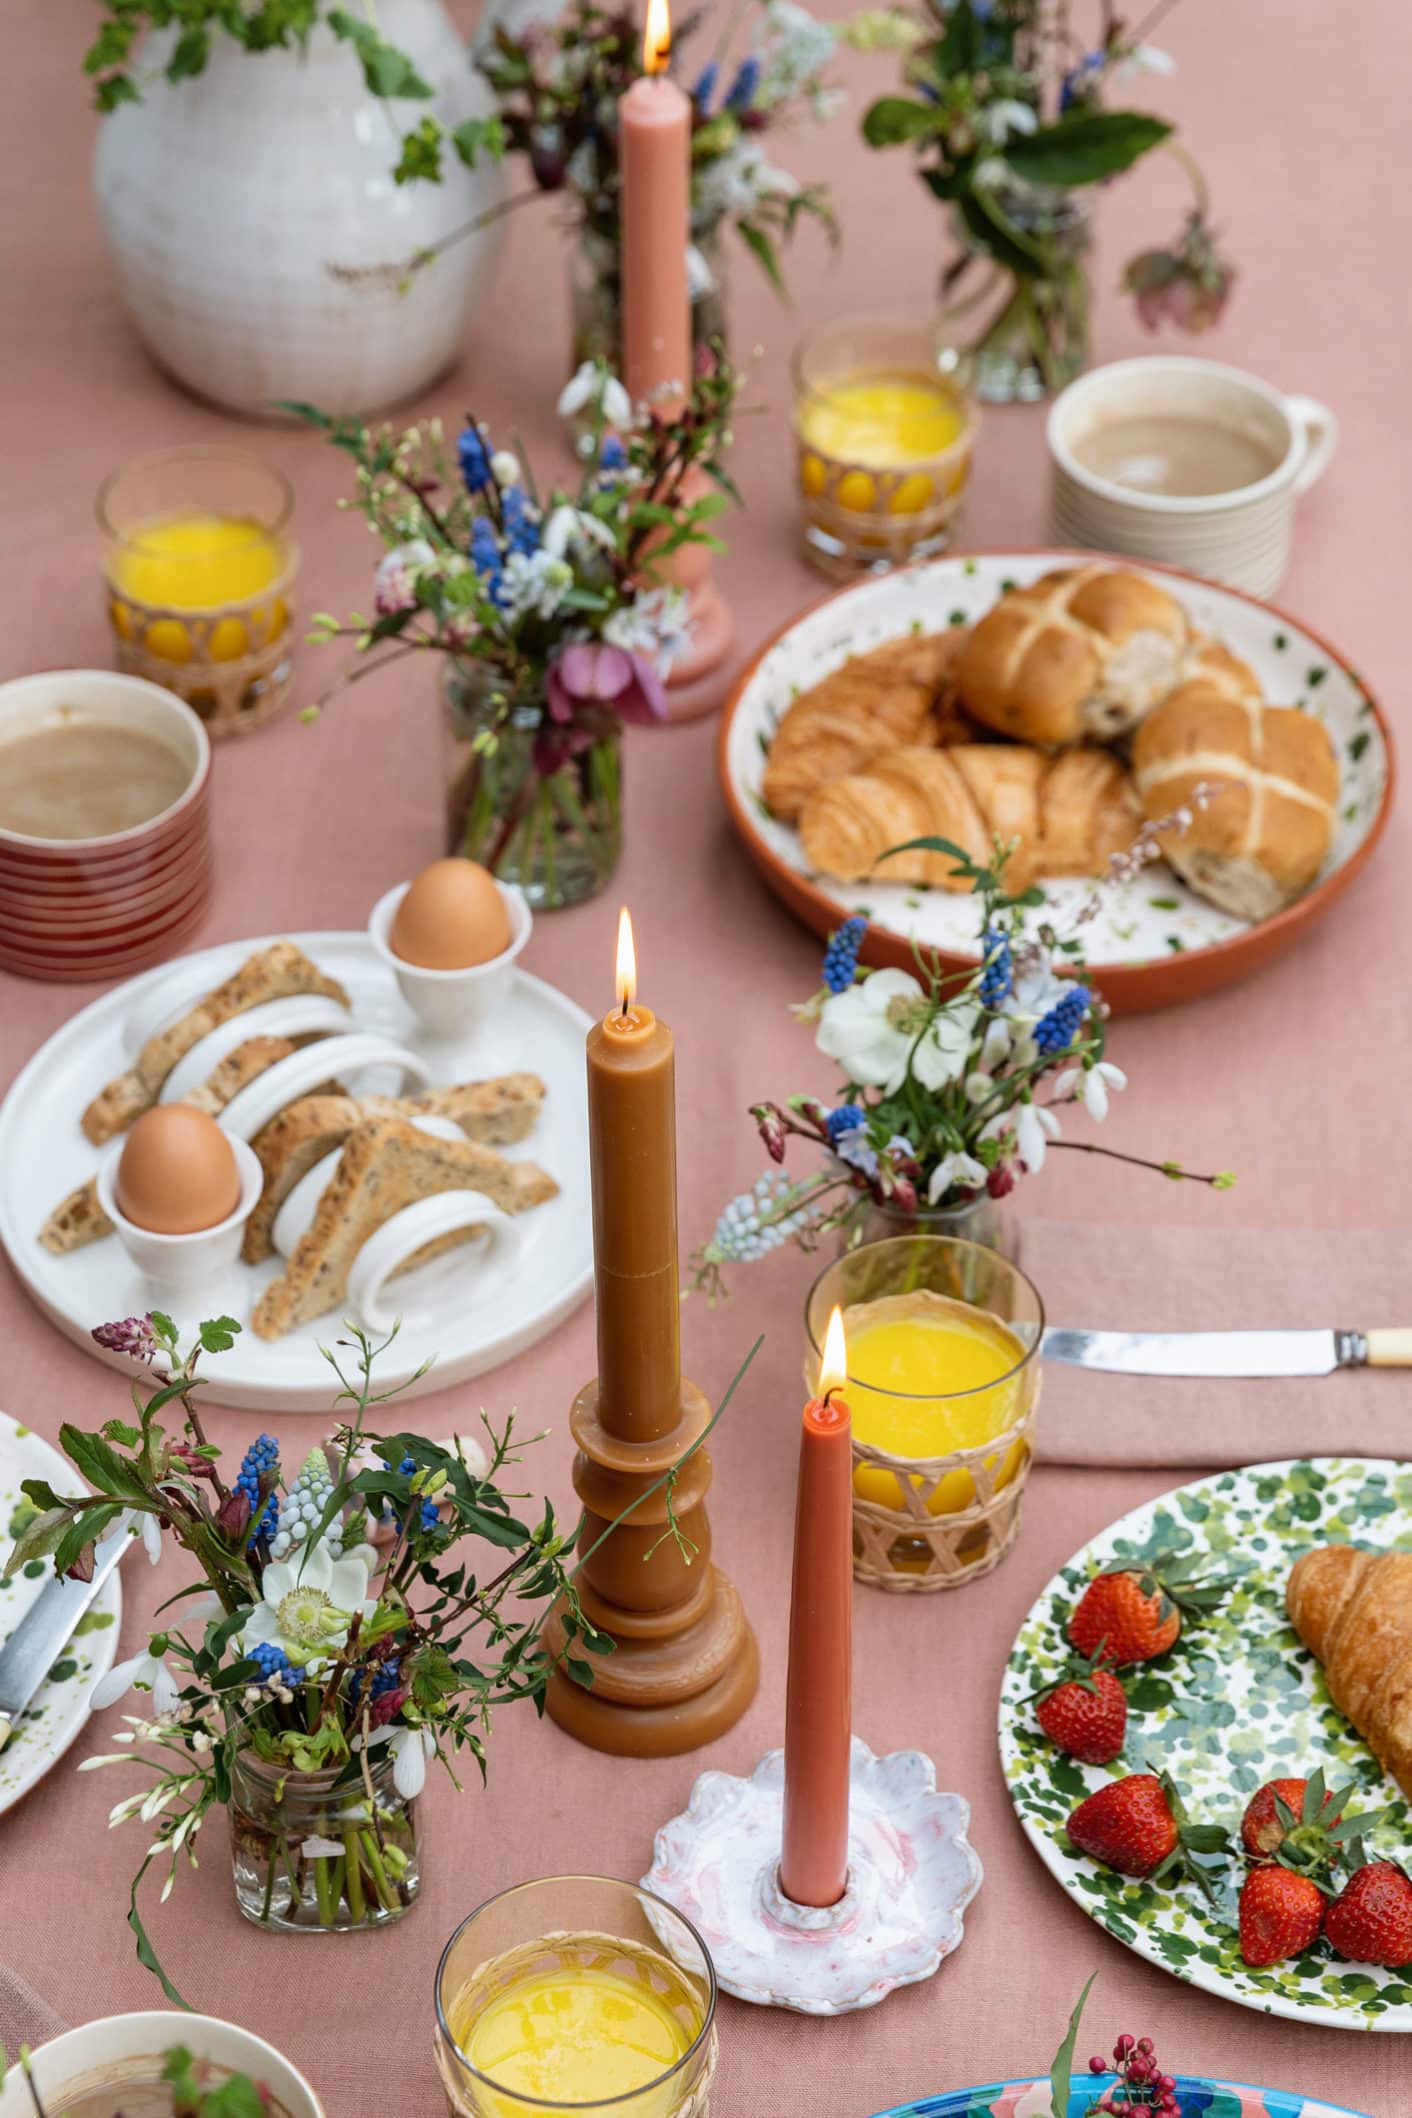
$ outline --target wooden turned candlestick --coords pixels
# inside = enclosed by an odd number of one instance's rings
[[[711,1536],[704,1500],[713,1473],[708,1451],[700,1447],[683,1468],[671,1504],[689,1559],[670,1532],[666,1489],[653,1491],[585,1562],[577,1584],[585,1617],[616,1642],[612,1655],[590,1654],[578,1640],[566,1644],[570,1653],[593,1668],[592,1687],[583,1686],[558,1667],[548,1681],[547,1710],[556,1723],[590,1747],[621,1756],[669,1756],[691,1751],[715,1739],[735,1723],[754,1697],[759,1675],[757,1647],[737,1591],[711,1561]],[[711,1420],[711,1406],[696,1386],[682,1379],[680,1424],[654,1443],[626,1442],[611,1432],[603,1415],[596,1380],[578,1394],[569,1417],[577,1447],[572,1479],[585,1513],[577,1549],[586,1555],[631,1501],[648,1492],[697,1440]],[[560,1607],[546,1624],[545,1645],[556,1655],[566,1648]]]

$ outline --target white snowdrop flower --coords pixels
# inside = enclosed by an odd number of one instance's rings
[[[953,1187],[967,1190],[984,1188],[988,1174],[983,1164],[963,1151],[952,1151],[937,1164],[928,1182],[927,1193],[929,1203],[934,1205]]]
[[[1166,76],[1174,74],[1178,65],[1173,57],[1162,49],[1146,43],[1140,42],[1124,55],[1111,70],[1112,80],[1121,80],[1134,74],[1148,72]]]
[[[96,1711],[112,1705],[130,1688],[149,1689],[157,1716],[169,1715],[179,1703],[179,1687],[164,1658],[147,1651],[115,1665],[94,1687],[90,1697],[90,1707]]]
[[[1038,130],[1038,116],[1032,107],[1014,98],[998,98],[975,111],[973,121],[977,134],[991,145],[1000,146],[1012,135],[1030,135]]]
[[[1009,1055],[1014,1041],[1012,1029],[1008,1021],[1000,1016],[994,1016],[988,1023],[982,1042],[979,1055],[979,1067],[984,1073],[993,1074]]]
[[[591,360],[583,363],[561,393],[557,404],[560,418],[571,419],[592,407],[600,408],[605,422],[611,428],[626,428],[632,424],[632,401],[621,382]]]
[[[400,1728],[392,1735],[390,1748],[394,1759],[394,1786],[406,1801],[421,1795],[425,1785],[427,1762],[436,1750],[435,1738],[430,1730],[415,1728]]]
[[[144,1511],[137,1520],[148,1561],[154,1567],[160,1564],[162,1556],[162,1526],[160,1518],[149,1512]]]
[[[496,485],[502,489],[517,484],[521,476],[521,467],[518,459],[513,452],[501,449],[493,452],[490,459],[490,470]]]

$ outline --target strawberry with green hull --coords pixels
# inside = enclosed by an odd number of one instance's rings
[[[1197,1623],[1216,1608],[1232,1584],[1228,1577],[1201,1580],[1204,1555],[1165,1551],[1148,1560],[1098,1575],[1086,1588],[1069,1620],[1068,1639],[1080,1654],[1096,1656],[1106,1645],[1105,1660],[1116,1666],[1151,1661],[1174,1647],[1186,1619]]]
[[[1322,1767],[1306,1779],[1284,1778],[1264,1784],[1250,1801],[1242,1818],[1241,1837],[1245,1852],[1252,1861],[1276,1861],[1291,1870],[1310,1874],[1332,1893],[1336,1868],[1350,1866],[1350,1849],[1377,1826],[1387,1821],[1392,1811],[1350,1812],[1347,1806],[1358,1790],[1355,1782],[1335,1790],[1327,1790]]]
[[[1412,1964],[1412,1879],[1395,1863],[1378,1860],[1359,1866],[1325,1915],[1325,1935],[1334,1952],[1351,1961],[1400,1970]]]
[[[1035,1702],[1035,1718],[1043,1733],[1063,1751],[1086,1763],[1109,1763],[1121,1754],[1126,1734],[1128,1703],[1122,1684],[1103,1664],[1103,1649],[1095,1655],[1072,1660],[1042,1688],[1020,1704]]]
[[[1213,1878],[1200,1857],[1223,1853],[1228,1841],[1220,1827],[1189,1823],[1169,1775],[1150,1773],[1128,1775],[1103,1787],[1079,1804],[1067,1820],[1068,1837],[1075,1847],[1122,1874],[1141,1879],[1162,1880],[1190,1877],[1209,1899],[1214,1895]]]

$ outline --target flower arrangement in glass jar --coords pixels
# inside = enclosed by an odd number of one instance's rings
[[[444,663],[449,748],[447,845],[522,887],[536,910],[572,903],[603,887],[617,862],[621,826],[619,738],[623,722],[656,723],[666,718],[665,676],[690,637],[687,598],[669,579],[671,555],[692,544],[721,549],[708,527],[734,494],[722,460],[740,382],[728,362],[703,356],[680,409],[636,405],[603,364],[585,364],[562,394],[562,416],[585,421],[578,487],[541,496],[529,469],[471,417],[448,455],[439,421],[424,421],[401,433],[295,406],[356,465],[355,506],[386,549],[376,571],[372,615],[315,619],[315,639],[351,638],[368,658],[351,681],[409,655],[432,653]]]
[[[1106,1007],[1094,993],[1084,960],[1081,929],[1099,909],[1097,891],[1079,908],[1069,935],[1029,918],[1046,900],[1037,885],[1014,894],[1004,888],[1005,847],[983,868],[946,839],[926,838],[914,846],[950,855],[978,901],[981,960],[975,968],[950,973],[919,949],[916,972],[858,967],[866,920],[851,916],[831,937],[823,960],[823,987],[795,1013],[816,1026],[816,1046],[842,1070],[838,1100],[830,1105],[808,1096],[758,1103],[751,1112],[772,1162],[783,1165],[792,1138],[806,1143],[824,1159],[817,1174],[795,1179],[771,1170],[725,1208],[711,1238],[696,1254],[694,1285],[717,1295],[726,1265],[756,1261],[790,1240],[809,1252],[829,1230],[854,1243],[876,1231],[879,1211],[894,1234],[947,1215],[946,1232],[1002,1246],[971,1211],[1011,1194],[1022,1175],[1040,1170],[1051,1146],[1098,1154],[1226,1191],[1236,1180],[1229,1170],[1200,1177],[1171,1160],[1154,1162],[1087,1142],[1062,1140],[1060,1111],[1081,1111],[1100,1123],[1128,1077],[1106,1055]],[[1160,834],[1190,821],[1180,813],[1145,825],[1132,846],[1109,863],[1112,880],[1128,880],[1157,856]]]
[[[728,16],[719,41],[692,84],[690,260],[694,331],[699,344],[725,336],[722,234],[731,229],[780,293],[785,291],[780,253],[804,218],[836,237],[835,215],[827,186],[802,184],[770,156],[767,141],[804,117],[822,121],[837,109],[842,93],[825,78],[838,46],[838,32],[792,0],[748,0]],[[523,156],[539,190],[564,199],[575,244],[574,360],[596,357],[619,363],[621,271],[617,110],[619,99],[643,71],[641,21],[634,11],[605,8],[592,0],[574,0],[563,14],[514,33],[501,26],[478,61],[496,96],[506,152]],[[687,43],[694,25],[691,20],[674,33],[674,58]]]
[[[18,1535],[6,1573],[47,1557],[56,1573],[91,1578],[96,1547],[112,1536],[139,1534],[154,1564],[175,1544],[195,1565],[144,1648],[99,1680],[92,1703],[101,1710],[134,1689],[148,1702],[115,1739],[124,1749],[85,1760],[81,1769],[140,1763],[150,1780],[111,1811],[114,1825],[135,1818],[152,1834],[132,1887],[129,1916],[141,1958],[176,2004],[185,2005],[162,1969],[138,1912],[138,1887],[154,1862],[165,1867],[164,1900],[212,1808],[229,1809],[238,1906],[251,1921],[284,1930],[374,1927],[402,1916],[420,1887],[417,1805],[430,1761],[468,1751],[485,1772],[485,1739],[493,1706],[542,1696],[553,1663],[539,1638],[548,1605],[559,1600],[570,1645],[611,1650],[583,1617],[565,1560],[568,1545],[548,1504],[533,1527],[514,1516],[497,1481],[518,1458],[512,1423],[486,1430],[485,1465],[411,1432],[374,1434],[367,1415],[392,1395],[373,1386],[378,1347],[359,1331],[327,1353],[346,1409],[328,1444],[309,1451],[297,1469],[283,1465],[276,1440],[260,1436],[229,1483],[198,1414],[201,1355],[228,1350],[239,1327],[229,1318],[202,1323],[195,1345],[182,1351],[173,1321],[158,1313],[95,1330],[96,1340],[143,1363],[151,1382],[132,1386],[132,1416],[107,1420],[98,1432],[63,1425],[59,1445],[92,1491],[74,1498],[33,1479],[23,1484],[30,1518]],[[580,1682],[591,1681],[590,1665],[577,1659],[568,1665]]]
[[[1071,0],[958,0],[911,19],[904,68],[906,94],[881,97],[864,115],[864,136],[873,147],[908,146],[917,157],[922,181],[951,211],[961,247],[941,280],[944,304],[962,345],[975,358],[977,392],[993,400],[1038,397],[1070,381],[1086,360],[1089,310],[1087,196],[1164,144],[1180,158],[1193,184],[1193,204],[1175,241],[1131,259],[1123,278],[1149,328],[1166,319],[1195,332],[1217,321],[1235,275],[1216,244],[1206,183],[1169,123],[1143,111],[1104,107],[1108,91],[1142,71],[1170,73],[1172,60],[1145,41],[1145,22],[1129,23],[1105,0],[1091,35],[1075,28]],[[867,42],[872,17],[853,31],[854,43]]]

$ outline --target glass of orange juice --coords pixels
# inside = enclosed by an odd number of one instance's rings
[[[289,530],[294,497],[288,481],[277,468],[241,450],[213,444],[165,450],[135,460],[107,478],[97,499],[107,601],[119,667],[172,688],[203,716],[212,735],[231,733],[266,717],[287,693],[291,670],[291,596],[298,554]]]
[[[795,351],[793,416],[805,556],[830,577],[846,579],[945,551],[955,542],[977,423],[965,359],[929,319],[864,314],[830,321],[807,334]]]
[[[436,1980],[436,2057],[452,2118],[561,2118],[591,2110],[601,2118],[705,2118],[715,2060],[716,1977],[705,1943],[684,1915],[640,1887],[596,1877],[560,1877],[524,1883],[489,1900],[455,1932],[443,1953]]]
[[[847,1250],[818,1276],[806,1302],[806,1383],[814,1389],[828,1317],[836,1304],[843,1310],[848,1356],[847,1394],[854,1439],[855,1566],[861,1577],[889,1587],[942,1588],[990,1569],[1005,1553],[1018,1530],[1020,1498],[1030,1459],[1045,1312],[1039,1293],[1017,1266],[991,1249],[959,1239],[918,1233]]]

